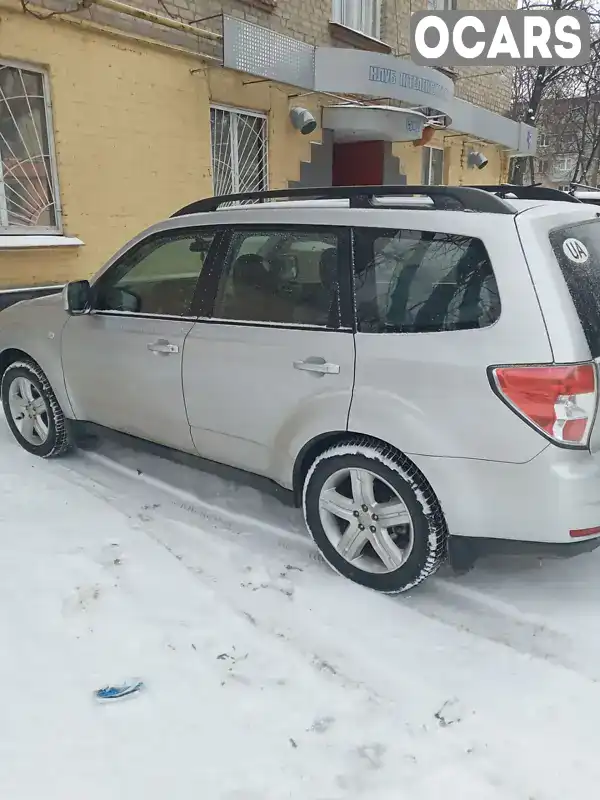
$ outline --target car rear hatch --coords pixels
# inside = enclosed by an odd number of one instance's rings
[[[600,352],[600,219],[592,207],[575,204],[551,203],[524,211],[516,216],[517,227],[549,337],[553,360],[550,364],[531,366],[533,371],[517,376],[521,382],[512,391],[520,391],[519,408],[536,411],[537,426],[553,442],[564,447],[589,448],[596,452],[600,451],[600,426],[597,422]],[[525,415],[531,423],[531,413]]]
[[[566,284],[591,356],[596,368],[596,389],[595,418],[592,422],[589,437],[589,447],[594,452],[600,452],[600,426],[597,413],[598,387],[600,371],[600,219],[594,218],[557,227],[549,232],[549,238],[555,256]]]

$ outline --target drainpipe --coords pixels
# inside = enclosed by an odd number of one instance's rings
[[[222,41],[222,35],[208,30],[199,28],[176,19],[162,16],[122,2],[119,0],[94,0],[93,4],[130,16],[200,37],[201,38],[216,41]]]

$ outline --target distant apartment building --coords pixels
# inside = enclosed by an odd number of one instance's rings
[[[438,70],[417,66],[410,60],[408,37],[410,13],[424,7],[446,8],[453,0],[263,0],[135,0],[135,7],[116,0],[36,0],[1,0],[0,79],[0,288],[46,287],[91,274],[133,234],[193,200],[210,194],[295,186],[394,183],[496,183],[506,179],[510,155],[535,153],[536,130],[504,116],[510,105],[510,75],[505,69]],[[435,122],[433,136],[423,148],[410,141],[397,108],[419,109]],[[459,8],[502,8],[496,0],[457,0]],[[475,168],[472,156],[480,152],[488,162],[484,169]]]
[[[582,96],[545,101],[541,106],[538,115],[537,153],[533,160],[534,168],[534,180],[552,188],[568,189],[572,181],[596,188],[600,181],[599,171],[600,165],[600,98],[592,96]]]

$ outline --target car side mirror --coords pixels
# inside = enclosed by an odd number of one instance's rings
[[[71,315],[85,314],[90,304],[91,296],[91,288],[88,280],[80,280],[67,283],[63,290],[63,303],[66,312]]]

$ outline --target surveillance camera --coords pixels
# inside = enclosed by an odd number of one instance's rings
[[[468,158],[467,162],[469,167],[476,168],[480,170],[485,168],[489,162],[488,158],[484,156],[482,152],[471,152],[468,154]]]
[[[298,130],[304,135],[307,135],[313,132],[317,126],[317,122],[314,116],[308,109],[301,107],[295,107],[290,110],[289,116],[292,126]]]

